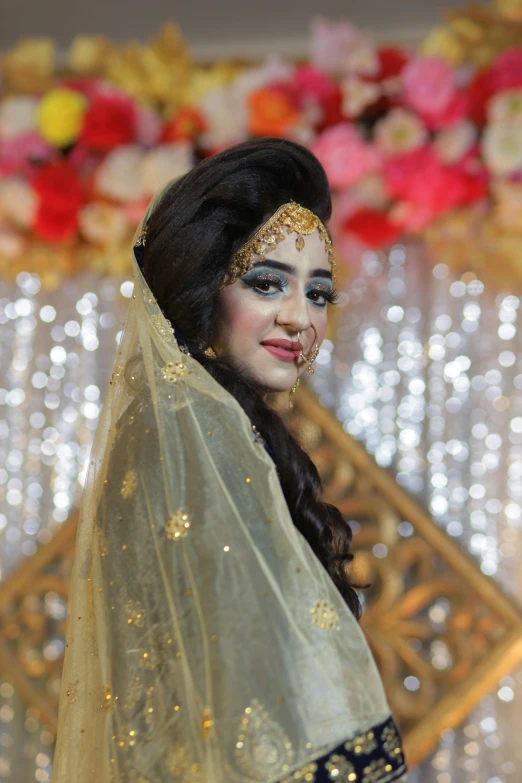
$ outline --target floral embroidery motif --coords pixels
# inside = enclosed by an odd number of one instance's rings
[[[324,629],[334,629],[337,625],[338,617],[335,606],[329,604],[327,600],[319,600],[310,611],[312,618],[312,622]]]
[[[169,323],[164,317],[163,315],[157,314],[152,314],[150,317],[150,322],[156,329],[162,337],[168,337],[173,334],[172,329]]]
[[[319,758],[282,779],[279,783],[293,783],[297,781],[311,783],[384,783],[389,783],[403,781],[406,770],[402,754],[401,739],[391,717],[384,722],[340,744]],[[397,743],[398,753],[394,752]]]
[[[143,686],[140,677],[136,676],[130,685],[124,704],[123,708],[125,712],[132,711],[140,699],[143,691]]]
[[[168,381],[173,383],[177,382],[179,378],[191,373],[191,369],[190,371],[185,364],[178,362],[169,362],[163,369],[163,378]]]
[[[141,602],[132,600],[128,600],[126,607],[128,617],[127,621],[128,625],[134,625],[139,627],[143,627],[143,623],[144,611]]]
[[[256,780],[263,780],[286,770],[293,761],[295,755],[291,741],[276,722],[270,718],[268,714],[258,700],[254,699],[245,710],[238,732],[235,751],[236,762],[240,770],[248,776]]]
[[[121,488],[121,494],[124,499],[130,498],[134,493],[137,486],[137,476],[136,471],[131,469],[127,471],[124,477]]]
[[[346,750],[357,755],[363,754],[364,755],[368,755],[374,751],[378,746],[375,737],[374,731],[370,730],[364,734],[355,736],[350,740],[346,742],[344,746]]]
[[[361,783],[378,783],[382,780],[385,773],[393,772],[393,767],[383,759],[379,759],[373,761],[363,769],[363,777]]]
[[[337,781],[346,781],[350,783],[357,780],[357,776],[354,765],[344,756],[334,753],[329,758],[325,765],[330,780]]]
[[[148,692],[145,704],[145,722],[147,726],[152,727],[154,720],[154,701],[153,694],[154,688],[152,685]]]
[[[151,650],[146,650],[140,653],[140,659],[139,657],[140,666],[145,669],[150,671],[158,667],[160,658],[159,652],[154,648],[149,649]]]
[[[397,731],[393,726],[386,726],[381,736],[381,740],[385,751],[391,759],[398,757],[402,757],[402,750],[401,745]]]
[[[125,365],[121,363],[115,366],[112,374],[110,383],[111,385],[116,384],[122,379],[124,375]]]
[[[199,764],[195,763],[187,746],[180,745],[170,750],[166,760],[167,771],[177,778],[182,777],[183,783],[204,783],[204,778],[203,771]]]
[[[181,511],[178,511],[171,514],[168,518],[165,524],[165,528],[168,538],[172,540],[178,541],[187,536],[191,523],[187,514]]]
[[[295,771],[289,776],[281,780],[280,783],[292,783],[295,781],[305,781],[308,783],[315,783],[316,778],[317,764],[312,762]]]

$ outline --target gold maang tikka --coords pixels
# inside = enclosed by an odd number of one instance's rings
[[[305,244],[304,236],[310,235],[317,230],[327,250],[329,262],[331,266],[333,282],[335,283],[336,266],[332,244],[327,230],[322,222],[312,211],[292,201],[281,206],[258,230],[233,257],[232,263],[222,287],[231,284],[250,270],[256,261],[264,260],[268,252],[275,249],[278,243],[284,240],[288,234],[293,233],[297,235],[295,242],[297,250],[301,251]]]

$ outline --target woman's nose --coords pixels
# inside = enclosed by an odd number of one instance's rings
[[[303,332],[310,328],[311,320],[308,301],[305,295],[301,293],[296,293],[286,301],[285,305],[280,311],[276,320],[279,324],[287,327],[291,327],[294,332]]]

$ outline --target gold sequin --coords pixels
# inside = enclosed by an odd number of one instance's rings
[[[103,691],[102,707],[107,710],[111,706],[112,702],[112,690],[110,686],[104,686]]]
[[[312,622],[324,629],[333,629],[337,626],[338,618],[335,606],[330,604],[325,600],[319,600],[310,611],[312,618]]]
[[[129,600],[126,605],[126,607],[128,618],[127,623],[130,625],[134,625],[138,627],[142,627],[143,625],[144,611],[141,602],[132,600]]]
[[[130,498],[134,493],[136,489],[137,485],[137,475],[135,470],[131,469],[126,472],[123,480],[121,488],[121,494],[124,499]]]
[[[191,372],[184,363],[176,362],[169,362],[163,369],[163,378],[168,381],[174,383],[178,381],[182,377],[187,374],[190,374]]]
[[[66,692],[68,703],[72,704],[76,701],[77,697],[77,686],[79,682],[77,679],[77,681],[73,681],[68,684]]]
[[[357,777],[354,766],[345,756],[333,753],[328,759],[325,764],[325,769],[327,770],[330,780],[337,781],[350,781],[348,782],[356,781]]]
[[[373,752],[377,747],[377,742],[373,731],[369,731],[363,734],[358,735],[347,741],[344,746],[347,751],[356,755],[367,755]]]
[[[258,780],[278,774],[290,765],[293,761],[295,753],[291,742],[278,723],[271,718],[258,700],[254,698],[244,712],[246,717],[242,718],[237,737],[235,753],[236,762],[241,771],[248,776]]]
[[[165,528],[168,538],[175,541],[178,541],[187,536],[191,523],[187,513],[180,511],[176,511],[169,516],[165,524]]]
[[[203,710],[201,717],[201,729],[203,738],[207,739],[211,736],[213,727],[213,721],[211,715],[211,711],[209,707]]]

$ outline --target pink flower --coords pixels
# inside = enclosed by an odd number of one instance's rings
[[[324,131],[311,147],[312,152],[316,155],[324,167],[332,188],[344,188],[349,187],[368,174],[378,169],[380,164],[380,156],[375,146],[364,141],[353,125],[346,123],[341,123]]]
[[[0,175],[5,176],[9,176],[15,174],[20,174],[29,177],[34,170],[34,162],[45,161],[55,154],[55,149],[45,142],[37,132],[30,132],[14,138],[0,140]]]
[[[380,66],[378,55],[369,38],[347,22],[331,22],[321,17],[313,18],[310,24],[310,60],[313,65],[320,69],[332,74],[347,73],[355,73],[368,76],[375,75],[379,72]]]
[[[421,148],[384,161],[383,176],[389,194],[400,202],[392,212],[392,218],[408,229],[422,229],[438,215],[460,205],[468,204],[485,196],[487,191],[487,178],[482,169],[474,171],[471,162],[465,160],[457,166],[443,166],[433,148],[425,146]]]
[[[424,115],[438,115],[446,110],[456,95],[456,88],[454,72],[446,62],[436,57],[421,57],[413,58],[404,68],[401,75],[404,91],[404,98],[409,107]]]
[[[135,119],[136,123],[136,139],[137,143],[145,147],[155,147],[158,143],[163,130],[161,122],[156,112],[148,108],[137,106]]]

